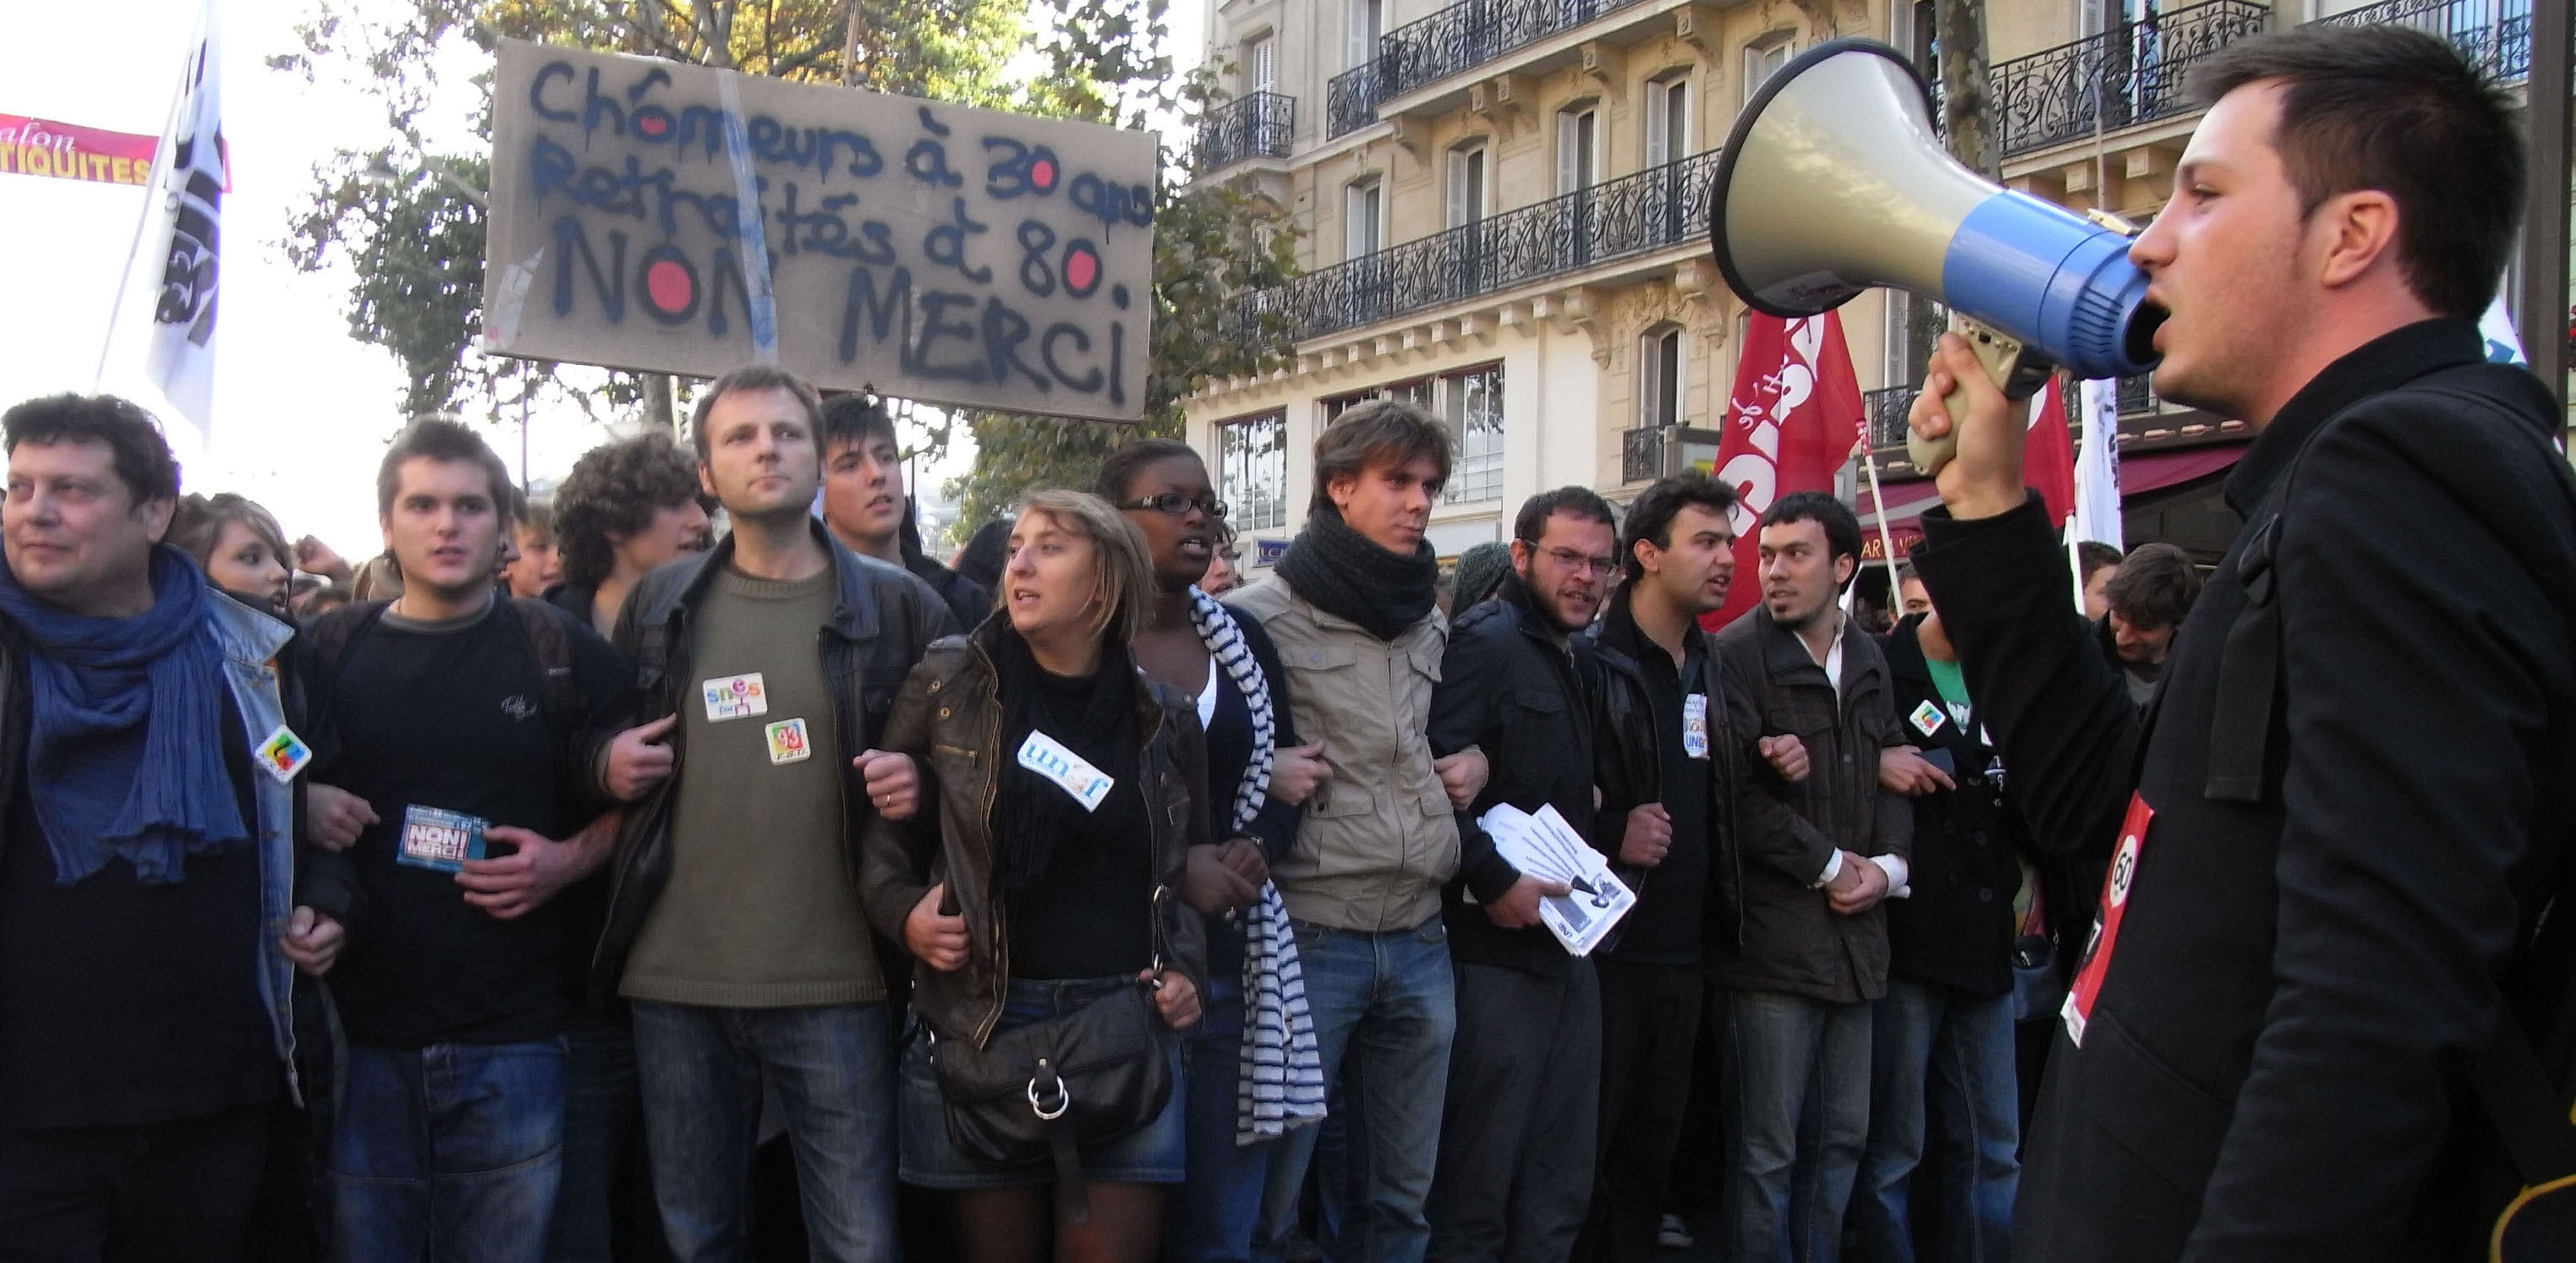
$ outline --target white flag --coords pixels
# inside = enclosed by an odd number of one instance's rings
[[[2481,318],[2480,331],[2485,343],[2484,351],[2487,362],[2528,366],[2528,360],[2520,343],[2517,329],[2505,302],[2503,294],[2499,292]]]
[[[220,107],[217,0],[205,0],[196,38],[192,41],[178,100],[157,149],[143,218],[107,342],[109,355],[131,354],[139,341],[144,375],[176,411],[205,433],[210,424],[219,272],[220,208],[227,181]],[[115,366],[102,362],[102,379],[114,376]]]
[[[2118,548],[2124,547],[2117,455],[2118,382],[2110,379],[2090,379],[2080,384],[2081,438],[2075,460],[2074,510],[2067,526],[2070,541],[2096,541]]]

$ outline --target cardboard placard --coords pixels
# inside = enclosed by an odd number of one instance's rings
[[[1149,134],[646,59],[504,40],[498,58],[483,343],[489,353],[712,377],[753,362],[771,362],[825,387],[862,388],[933,402],[1114,421],[1139,419],[1147,376],[1157,144]]]

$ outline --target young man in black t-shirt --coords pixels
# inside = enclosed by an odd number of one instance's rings
[[[602,806],[598,751],[622,702],[627,668],[608,645],[578,620],[539,603],[498,600],[490,579],[512,503],[504,467],[474,432],[446,421],[423,421],[400,437],[384,460],[378,488],[386,540],[406,579],[399,600],[337,612],[348,628],[316,627],[318,722],[327,780],[364,800],[372,819],[352,850],[364,900],[335,989],[349,1044],[341,1109],[329,1156],[338,1242],[345,1260],[528,1260],[542,1258],[559,1178],[567,1070],[563,1030],[569,1002],[564,924],[549,897],[605,859],[603,839],[574,833]]]

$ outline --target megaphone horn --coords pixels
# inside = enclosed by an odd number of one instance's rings
[[[1819,44],[1773,75],[1738,116],[1714,177],[1710,233],[1715,262],[1730,288],[1753,309],[1788,319],[1822,314],[1875,285],[1903,288],[1943,302],[1960,318],[2008,395],[2033,393],[2056,364],[2089,378],[2144,374],[2158,362],[2152,335],[2165,314],[2146,300],[2147,278],[2128,259],[2126,234],[2025,194],[2004,190],[1948,156],[1931,128],[1929,94],[1921,76],[1898,50],[1873,40],[1849,38]]]

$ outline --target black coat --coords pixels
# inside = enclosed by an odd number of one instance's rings
[[[1931,511],[1915,558],[2010,764],[2015,797],[2041,836],[2114,838],[2134,789],[2155,812],[2126,890],[2122,924],[2079,1048],[2061,1032],[2024,1164],[2015,1236],[2020,1258],[2039,1260],[2432,1260],[2483,1256],[2480,1200],[2464,1187],[2485,1126],[2457,1073],[2526,986],[2511,966],[2541,879],[2576,827],[2565,800],[2576,770],[2576,519],[2545,441],[2560,423],[2557,407],[2528,375],[2478,368],[2482,341],[2469,321],[2442,319],[2391,332],[2323,370],[2274,418],[2228,480],[2228,501],[2253,524],[2279,516],[2267,573],[2249,590],[2242,531],[2179,632],[2152,711],[2142,721],[2071,609],[2068,569],[2035,495],[2018,511],[1969,522]],[[2254,803],[2211,797],[2211,749],[2226,634],[2251,598],[2277,601],[2283,622],[2265,789]],[[2446,368],[2497,408],[2429,394],[2418,380]]]
[[[1560,977],[1570,971],[1572,958],[1542,924],[1507,931],[1493,924],[1482,905],[1505,895],[1520,878],[1476,821],[1497,803],[1508,803],[1532,815],[1551,805],[1577,833],[1592,838],[1595,815],[1592,700],[1581,681],[1594,667],[1576,660],[1593,652],[1587,644],[1550,638],[1517,579],[1509,576],[1496,596],[1460,614],[1452,625],[1432,703],[1429,738],[1434,757],[1445,757],[1469,746],[1479,747],[1488,760],[1491,776],[1468,811],[1459,813],[1460,857],[1458,872],[1442,889],[1443,913],[1454,959]]]
[[[1659,801],[1663,733],[1643,692],[1642,657],[1667,652],[1642,632],[1630,611],[1631,589],[1625,584],[1611,595],[1595,640],[1605,684],[1605,714],[1595,759],[1605,799],[1596,831],[1596,845],[1614,858],[1614,866],[1639,892],[1641,902],[1653,896],[1653,870],[1633,870],[1615,863],[1627,812],[1642,802]],[[1738,805],[1747,793],[1763,792],[1753,783],[1756,776],[1778,783],[1754,745],[1759,733],[1737,732],[1730,725],[1723,665],[1713,636],[1694,623],[1684,634],[1697,640],[1703,666],[1698,679],[1683,682],[1685,691],[1697,691],[1708,697],[1709,757],[1709,883],[1702,915],[1701,939],[1706,952],[1733,951],[1741,946],[1743,862],[1737,843]],[[1642,725],[1626,721],[1624,711],[1641,711]]]
[[[1874,640],[1848,618],[1842,632],[1842,687],[1837,690],[1794,632],[1775,623],[1759,605],[1716,635],[1726,683],[1729,734],[1739,741],[1791,732],[1799,737],[1810,759],[1810,775],[1785,786],[1765,776],[1768,792],[1744,793],[1738,807],[1743,868],[1741,942],[1723,949],[1713,960],[1715,979],[1732,987],[1848,1004],[1884,996],[1888,961],[1884,902],[1853,916],[1834,912],[1818,882],[1839,848],[1863,856],[1908,854],[1912,821],[1908,801],[1878,787],[1879,751],[1900,741],[1884,662]]]
[[[1914,797],[1909,897],[1887,901],[1892,974],[1981,996],[2000,996],[2011,991],[2012,905],[2021,880],[2019,857],[2032,849],[2027,830],[2007,796],[2008,779],[1998,754],[1980,735],[1984,728],[1973,710],[1963,725],[1947,706],[1934,683],[1918,638],[1920,616],[1907,618],[1881,642],[1889,667],[1894,709],[1907,744],[1946,751],[1954,764],[1957,788]]]

